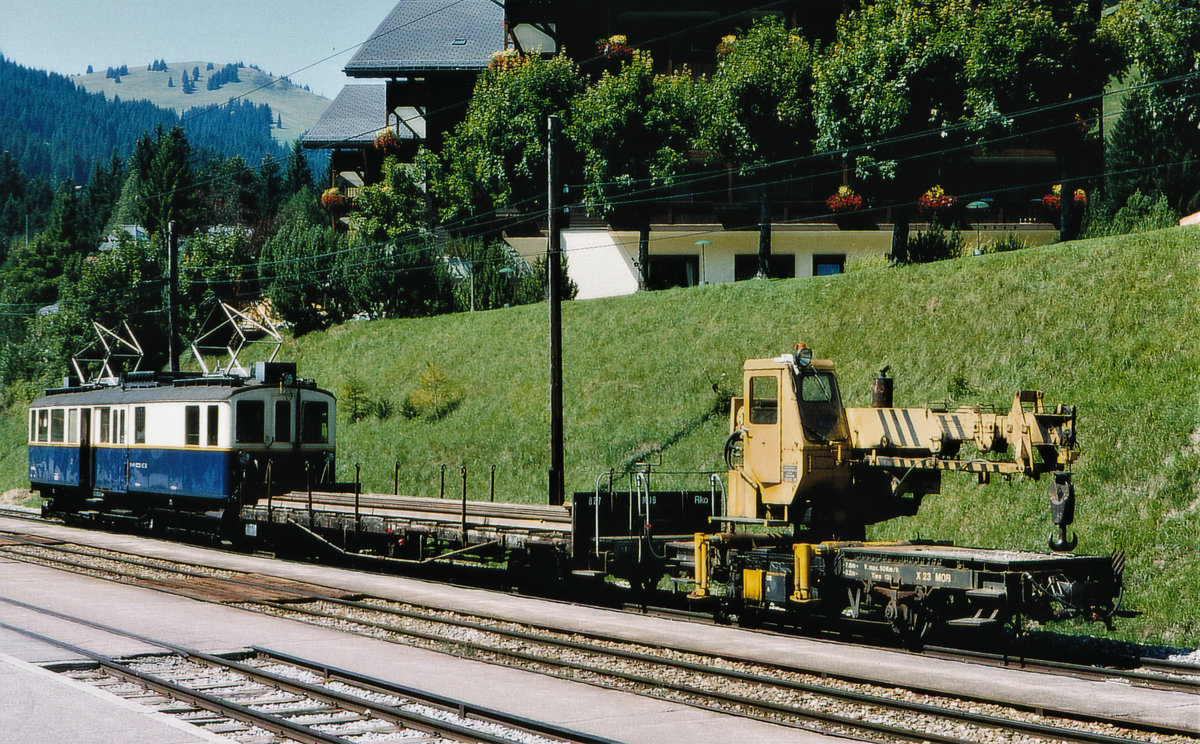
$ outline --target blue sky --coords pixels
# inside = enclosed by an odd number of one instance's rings
[[[211,0],[184,3],[177,0],[34,0],[0,0],[0,54],[21,65],[67,74],[83,74],[89,64],[98,69],[126,64],[132,67],[160,59],[170,62],[194,61],[245,62],[276,75],[288,75],[295,82],[331,99],[348,80],[341,71],[360,43],[366,40],[395,4],[396,0],[323,0],[289,0],[282,2]]]

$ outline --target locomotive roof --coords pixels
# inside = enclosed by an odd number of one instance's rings
[[[178,381],[173,384],[149,385],[117,385],[82,388],[65,388],[47,393],[31,402],[31,407],[75,405],[118,405],[131,403],[154,402],[215,401],[226,400],[238,395],[257,390],[272,389],[278,386],[259,383],[252,380],[244,382],[231,378],[209,381],[201,380]],[[329,395],[327,391],[310,386],[288,386],[292,389],[306,389]]]

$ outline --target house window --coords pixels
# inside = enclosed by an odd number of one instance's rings
[[[209,405],[207,409],[207,446],[218,446],[219,428],[219,407],[215,405]]]
[[[845,254],[818,254],[813,256],[813,276],[826,276],[844,273],[846,257]]]
[[[699,254],[695,255],[666,255],[650,256],[649,261],[649,281],[648,288],[656,290],[677,287],[688,287],[697,285],[699,281]]]
[[[197,405],[189,405],[185,407],[185,444],[190,446],[199,445],[200,441],[200,407]]]
[[[796,276],[794,254],[770,254],[768,261],[768,277],[773,279],[784,278],[792,278]],[[734,276],[736,282],[756,277],[758,272],[759,260],[757,252],[752,254],[737,254],[734,258]]]
[[[134,444],[144,444],[146,440],[146,410],[145,406],[138,406],[134,408]]]
[[[235,436],[238,443],[260,443],[264,442],[265,424],[265,409],[264,402],[260,400],[247,400],[237,402],[236,411]]]

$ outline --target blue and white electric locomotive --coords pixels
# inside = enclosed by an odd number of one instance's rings
[[[108,512],[122,510],[140,517],[156,506],[179,511],[212,511],[239,507],[269,493],[334,482],[335,397],[309,380],[297,380],[294,363],[256,363],[253,376],[200,376],[185,373],[133,372],[116,379],[50,390],[31,404],[29,415],[29,480],[46,500],[49,513]]]

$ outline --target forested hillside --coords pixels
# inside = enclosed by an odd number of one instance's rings
[[[0,151],[7,151],[30,177],[44,177],[54,184],[69,179],[80,185],[86,184],[95,162],[107,159],[115,149],[127,158],[139,136],[160,126],[182,125],[193,148],[226,157],[238,154],[251,163],[259,163],[266,154],[282,161],[287,151],[272,139],[272,125],[278,120],[269,106],[237,100],[216,108],[211,105],[178,112],[157,107],[145,101],[133,101],[86,92],[65,76],[27,68],[0,56]]]
[[[87,74],[70,77],[74,84],[92,93],[102,93],[111,99],[117,96],[126,101],[137,100],[150,102],[163,108],[183,113],[191,109],[225,103],[232,98],[244,99],[252,103],[269,105],[274,118],[271,131],[277,141],[288,144],[312,126],[328,106],[329,100],[293,83],[286,77],[276,77],[252,65],[236,64],[219,64],[203,61],[170,62],[159,60],[145,66],[123,66],[119,68],[97,69]]]

